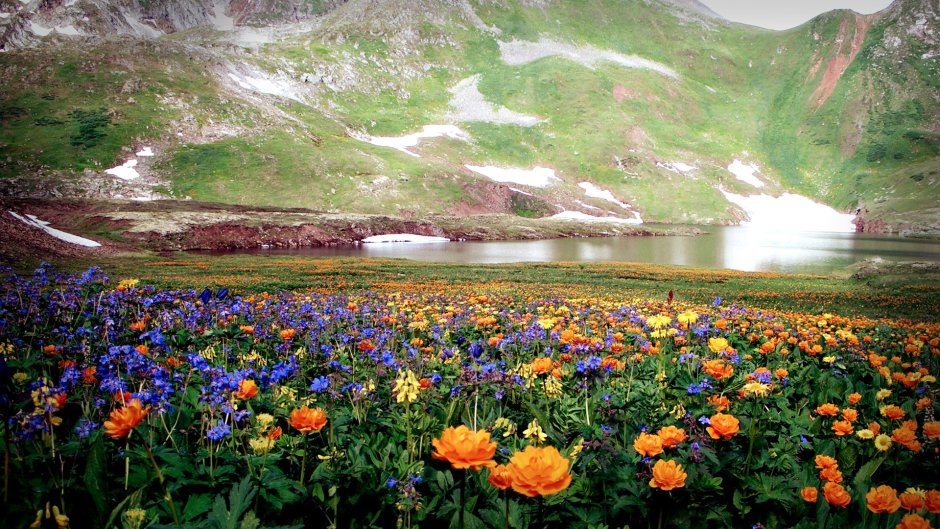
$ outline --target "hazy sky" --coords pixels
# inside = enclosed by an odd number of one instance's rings
[[[892,0],[698,0],[726,19],[771,29],[788,29],[799,25],[822,13],[835,9],[847,8],[863,14],[869,14],[882,10],[890,4]]]

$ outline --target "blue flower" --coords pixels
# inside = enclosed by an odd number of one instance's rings
[[[389,488],[394,488],[397,486],[398,482],[395,478],[391,477],[389,477],[386,482],[386,486]]]
[[[219,420],[215,427],[210,428],[206,435],[209,440],[215,441],[219,441],[224,438],[231,434],[231,427],[222,420]]]
[[[320,393],[326,390],[329,386],[329,380],[326,376],[322,376],[313,380],[311,384],[309,389],[313,392]]]

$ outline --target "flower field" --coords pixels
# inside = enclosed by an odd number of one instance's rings
[[[852,527],[913,529],[940,526],[940,422],[936,419],[940,324],[792,312],[769,313],[721,299],[701,305],[669,298],[586,297],[576,288],[544,297],[507,285],[429,289],[372,288],[336,293],[327,289],[266,292],[159,289],[136,280],[110,279],[95,267],[82,274],[61,274],[42,266],[31,275],[6,274],[0,294],[0,408],[3,414],[3,527],[195,527],[245,529],[264,527],[701,527]]]

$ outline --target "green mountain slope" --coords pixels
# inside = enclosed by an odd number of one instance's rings
[[[115,9],[165,32],[148,38],[132,23],[121,37],[50,35],[42,39],[23,27],[67,27],[73,20],[66,6],[18,12],[4,19],[9,50],[0,55],[0,187],[14,194],[94,194],[98,196],[169,196],[230,203],[414,216],[496,212],[539,217],[567,210],[589,215],[670,222],[734,223],[744,216],[723,194],[799,192],[847,212],[862,208],[867,230],[940,232],[938,180],[940,140],[937,0],[900,0],[878,15],[863,16],[847,11],[830,12],[788,32],[775,32],[727,22],[692,0],[475,1],[405,0],[282,3],[259,10],[237,1],[216,12],[200,4],[184,20],[153,13],[139,0],[122,0]],[[545,187],[494,181],[466,166],[554,170]],[[451,125],[450,137],[425,138],[401,149],[390,148],[388,138],[416,133],[429,125]],[[735,160],[758,169],[761,190],[734,177],[727,167]],[[132,158],[142,178],[126,181],[103,172]],[[98,36],[104,29],[74,21],[75,31]],[[134,157],[143,146],[153,146],[155,158]]]

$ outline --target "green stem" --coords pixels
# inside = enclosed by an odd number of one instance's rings
[[[168,503],[175,526],[179,527],[180,523],[173,500],[169,491],[165,484],[164,477],[159,467],[156,462],[151,449],[149,443],[145,443],[145,448],[149,459],[156,473],[159,482],[164,492],[164,498]]]
[[[503,491],[504,501],[504,529],[509,529],[509,496],[507,491]]]
[[[307,443],[306,441],[307,437],[304,433],[302,443],[304,452],[302,458],[301,472],[300,479],[300,483],[301,487],[304,487],[305,479],[305,467],[307,456]]]
[[[545,529],[544,516],[544,497],[540,495],[538,498],[538,512],[537,517],[538,521],[538,525],[537,525],[539,529]]]
[[[458,524],[461,529],[465,528],[464,522],[465,502],[466,475],[467,471],[464,469],[461,473],[461,477],[459,495],[459,501]]]

